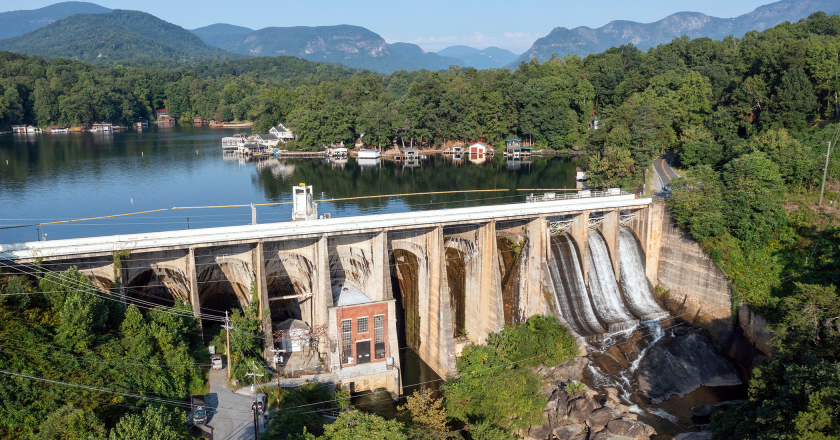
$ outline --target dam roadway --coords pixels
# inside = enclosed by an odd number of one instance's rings
[[[313,334],[299,356],[319,359],[324,369],[350,385],[352,392],[385,388],[397,395],[400,391],[399,350],[409,345],[441,378],[456,373],[455,358],[465,344],[486,342],[488,335],[536,314],[552,314],[567,323],[582,338],[593,338],[637,324],[641,318],[663,314],[652,298],[622,299],[622,295],[651,296],[649,287],[657,285],[664,205],[615,191],[531,196],[526,203],[226,227],[0,245],[0,268],[21,273],[58,272],[75,266],[99,289],[126,303],[157,298],[162,301],[182,300],[191,303],[196,316],[205,319],[234,302],[243,307],[250,304],[254,287],[260,300],[260,316],[265,336],[264,357],[272,360],[274,347],[291,347],[293,342],[275,331],[298,321]],[[621,268],[621,243],[632,248],[633,263]],[[575,270],[575,289],[570,289],[563,270]],[[553,251],[558,236],[564,236],[565,252]],[[591,326],[584,326],[581,308],[588,310]],[[293,349],[286,362],[292,362],[298,354]],[[373,331],[368,335],[368,314]]]

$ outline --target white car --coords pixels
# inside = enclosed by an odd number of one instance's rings
[[[210,359],[211,361],[211,369],[218,370],[224,369],[223,368],[223,363],[222,356],[220,355],[212,355]]]

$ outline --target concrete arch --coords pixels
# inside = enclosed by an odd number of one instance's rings
[[[421,263],[421,255],[399,247],[389,252],[389,259],[391,271],[392,291],[396,304],[397,321],[402,332],[397,331],[401,340],[400,345],[411,347],[419,351],[422,342],[420,337],[421,323],[420,307],[421,287],[424,278],[422,274],[425,265]]]
[[[214,259],[215,264],[211,263],[206,264],[202,270],[198,271],[197,281],[199,294],[198,295],[199,300],[202,305],[209,301],[216,301],[218,296],[233,294],[241,308],[247,307],[251,302],[251,286],[256,278],[250,263],[239,259],[221,256]],[[222,311],[223,306],[212,307]]]
[[[311,259],[299,253],[291,252],[280,252],[270,258],[266,259],[265,266],[265,272],[269,304],[265,307],[270,309],[272,322],[281,322],[287,319],[298,319],[313,322],[312,298],[298,298],[276,299],[278,298],[315,293],[315,266]]]
[[[350,246],[338,246],[329,250],[329,263],[330,277],[333,281],[342,280],[350,281],[361,289],[366,292],[370,292],[371,290],[368,284],[372,277],[373,269],[373,254],[368,250],[360,247]]]
[[[131,276],[126,284],[127,294],[131,297],[133,292],[142,294],[151,295],[155,297],[189,301],[190,284],[188,275],[180,268],[172,265],[164,264],[154,264],[146,268],[132,271]]]

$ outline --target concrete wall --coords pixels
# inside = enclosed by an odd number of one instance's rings
[[[732,305],[726,275],[716,267],[713,261],[690,235],[675,224],[670,213],[666,209],[663,215],[660,252],[657,270],[657,284],[670,291],[670,299],[667,303],[668,308],[686,320],[707,329],[722,344],[731,333],[733,324]]]

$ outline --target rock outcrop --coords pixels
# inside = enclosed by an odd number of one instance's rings
[[[681,397],[703,386],[725,386],[740,385],[741,381],[734,366],[717,353],[708,339],[699,329],[679,328],[674,330],[674,336],[666,336],[650,349],[642,360],[636,376],[639,390],[654,402],[658,403],[675,394]]]
[[[534,440],[635,440],[647,439],[656,432],[652,427],[636,420],[634,414],[630,414],[628,406],[607,400],[603,406],[596,400],[597,392],[587,388],[571,397],[565,390],[566,382],[554,381],[549,388],[540,391],[546,395],[550,395],[544,411],[544,423],[530,426],[522,435],[525,439]]]

